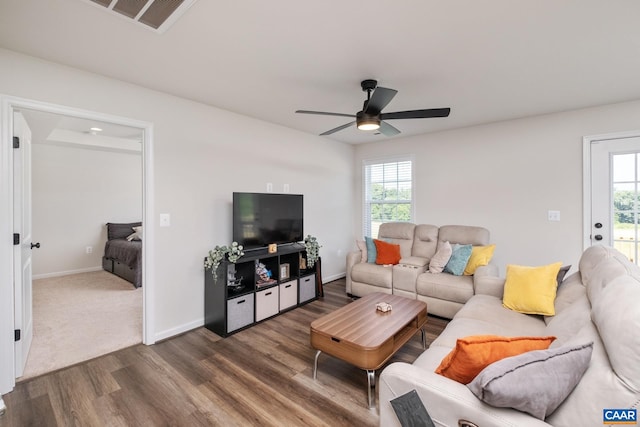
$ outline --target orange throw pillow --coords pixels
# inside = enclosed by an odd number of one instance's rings
[[[507,357],[515,356],[533,350],[546,350],[557,337],[507,337],[491,335],[479,335],[458,339],[455,347],[442,361],[435,372],[446,377],[464,384],[470,383],[484,368],[492,363]]]
[[[400,251],[400,246],[396,244],[385,242],[381,240],[374,239],[374,243],[376,247],[377,254],[376,259],[376,264],[384,265],[389,264],[393,265],[398,264],[401,258]]]

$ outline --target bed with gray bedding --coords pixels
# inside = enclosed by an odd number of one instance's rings
[[[135,222],[133,223],[107,223],[107,240],[105,247],[104,255],[102,260],[104,269],[130,282],[137,288],[142,286],[142,222]]]

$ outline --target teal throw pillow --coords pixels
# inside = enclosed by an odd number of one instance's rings
[[[377,249],[375,243],[373,238],[364,236],[364,238],[367,249],[367,263],[376,263],[377,255]],[[393,243],[390,238],[381,238],[380,240],[389,243]]]
[[[444,268],[444,272],[459,276],[463,275],[466,266],[471,256],[472,248],[471,244],[466,245],[454,244],[452,246],[452,254],[448,262]]]
[[[369,263],[373,263],[375,264],[377,256],[377,250],[374,242],[372,238],[370,237],[364,237],[367,249],[367,262]]]

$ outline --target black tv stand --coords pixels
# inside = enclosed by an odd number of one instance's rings
[[[235,263],[224,261],[219,265],[215,281],[211,269],[205,269],[205,327],[219,335],[224,337],[281,313],[312,301],[318,298],[318,290],[317,281],[319,277],[319,262],[312,268],[303,268],[306,264],[306,249],[303,243],[296,242],[278,246],[277,252],[270,254],[267,247],[246,250],[244,255]],[[257,263],[263,264],[271,273],[271,280],[263,283],[255,272]],[[229,280],[235,276],[235,281]]]

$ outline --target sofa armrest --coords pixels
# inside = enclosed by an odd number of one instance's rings
[[[379,388],[380,426],[401,426],[389,401],[415,389],[431,417],[436,425],[457,427],[460,419],[474,423],[478,426],[549,427],[547,423],[522,412],[508,408],[499,408],[488,405],[476,398],[470,390],[464,385],[434,373],[407,363],[397,362],[389,365],[382,371],[379,381]]]
[[[346,293],[351,294],[352,285],[351,276],[351,271],[354,265],[361,262],[362,256],[361,251],[348,252],[346,258]]]
[[[422,272],[426,271],[428,264],[429,260],[427,258],[414,256],[406,257],[400,259],[399,264],[411,267],[418,268],[422,270]]]
[[[502,299],[505,279],[498,276],[498,270],[497,266],[489,264],[489,265],[478,267],[473,276],[474,294],[481,294],[490,295]]]

